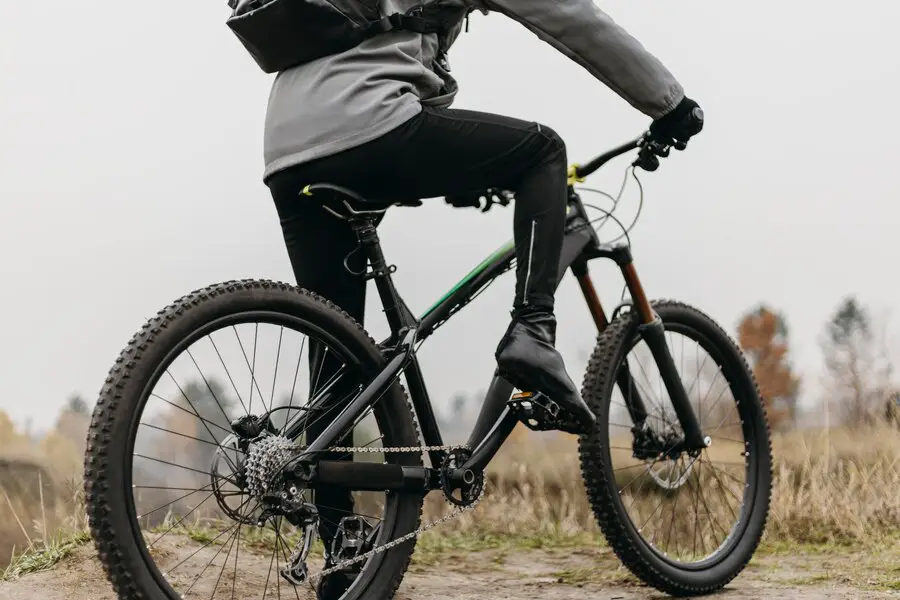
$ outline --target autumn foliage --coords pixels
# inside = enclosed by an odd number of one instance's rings
[[[744,315],[738,327],[738,337],[739,343],[751,364],[767,409],[770,422],[773,427],[784,427],[794,423],[796,402],[800,382],[799,377],[795,374],[789,361],[789,350],[786,325],[782,317],[767,307],[762,306]]]

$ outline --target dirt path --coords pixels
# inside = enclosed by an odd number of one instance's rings
[[[397,595],[397,600],[473,600],[487,598],[494,600],[582,600],[586,598],[609,600],[661,599],[668,597],[638,584],[607,549],[493,551],[474,553],[449,553],[423,558],[411,567]],[[781,598],[809,600],[900,598],[900,563],[897,556],[828,553],[822,554],[763,556],[755,559],[744,573],[716,598],[741,600]],[[24,576],[15,582],[0,583],[0,600],[116,600],[93,554],[93,547],[84,546],[52,570]],[[897,591],[877,591],[873,586],[887,589],[897,582]],[[196,598],[209,597],[210,593],[196,590]],[[257,598],[264,583],[261,578],[255,593]],[[269,597],[278,598],[272,582]]]

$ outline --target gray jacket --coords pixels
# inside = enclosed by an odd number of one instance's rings
[[[398,31],[372,37],[351,50],[278,73],[269,97],[264,138],[265,178],[279,170],[358,146],[381,136],[418,114],[423,105],[450,106],[458,85],[440,63],[437,36]],[[679,83],[661,63],[590,0],[458,0],[473,8],[503,13],[517,21],[583,67],[636,108],[653,119],[666,113],[685,96]],[[381,0],[383,14],[403,12],[419,4],[420,0]],[[448,50],[462,28],[461,20],[442,45]]]

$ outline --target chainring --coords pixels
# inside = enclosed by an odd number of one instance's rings
[[[458,507],[467,507],[473,505],[480,498],[484,488],[485,480],[484,473],[474,474],[473,482],[456,485],[449,479],[452,472],[462,466],[472,455],[472,451],[467,448],[458,448],[447,453],[441,466],[440,475],[441,488],[447,500]],[[459,495],[454,494],[458,491]]]

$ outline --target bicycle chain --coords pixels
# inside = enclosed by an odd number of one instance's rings
[[[471,504],[464,506],[457,506],[454,512],[421,526],[414,531],[376,547],[365,553],[339,563],[314,575],[309,576],[310,585],[325,576],[349,566],[362,561],[418,536],[424,532],[458,517],[464,513],[473,510],[480,501],[484,494],[484,486],[478,496]],[[332,447],[326,452],[361,453],[370,452],[397,453],[443,451],[471,450],[467,445],[445,445],[441,446],[416,446],[379,448],[375,447]],[[293,552],[289,560],[289,565],[293,563],[303,545],[299,545]],[[450,503],[445,497],[446,502]]]

